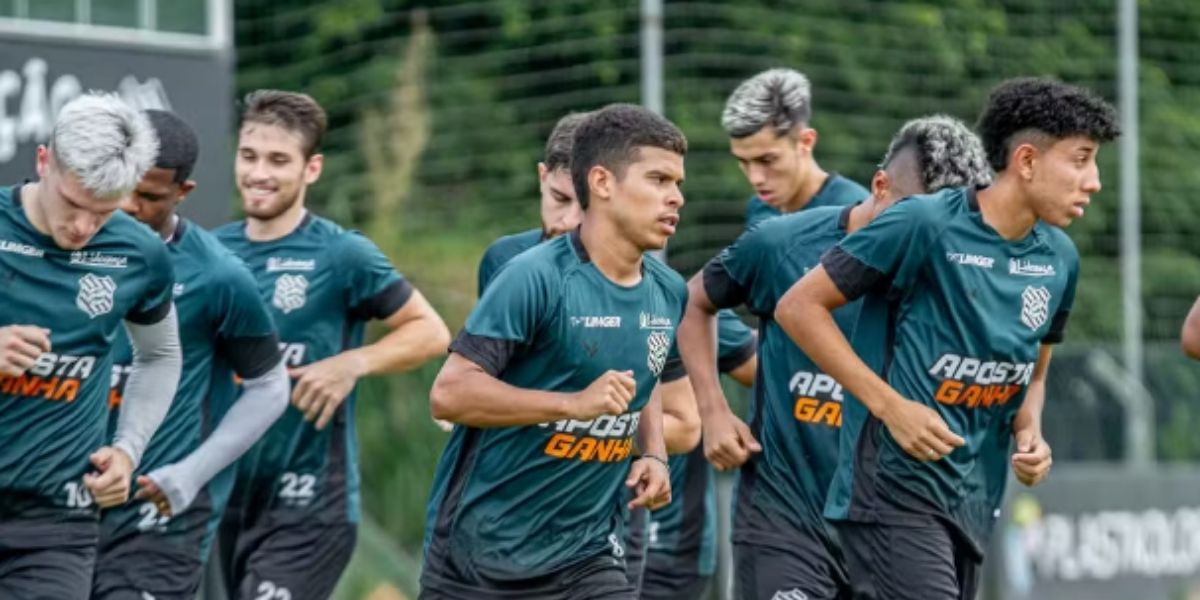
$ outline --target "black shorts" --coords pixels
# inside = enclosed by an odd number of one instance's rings
[[[19,549],[6,547],[0,540],[0,598],[30,600],[87,600],[91,593],[92,576],[96,553],[95,544],[38,549]]]
[[[638,598],[642,600],[699,600],[704,598],[712,576],[693,574],[681,575],[655,571],[647,568],[644,573]]]
[[[160,600],[194,598],[201,580],[203,564],[199,556],[199,545],[189,547],[179,545],[154,534],[127,535],[117,540],[102,540],[97,558],[93,582],[93,600],[141,600],[148,596]]]
[[[627,537],[624,552],[628,580],[635,590],[641,590],[646,560],[646,539],[650,516],[649,511],[640,507],[629,511],[627,526]]]
[[[846,553],[851,583],[857,600],[974,600],[979,587],[982,559],[971,547],[943,525],[935,523],[917,526],[870,523],[838,522],[836,526]]]
[[[357,537],[357,525],[348,523],[338,524],[307,523],[274,519],[269,515],[261,517],[255,526],[243,529],[237,511],[227,511],[226,519],[222,523],[218,539],[228,598],[232,600],[252,600],[258,598],[301,600],[326,600],[334,590],[353,553]]]
[[[761,545],[736,542],[733,547],[735,596],[740,600],[767,600],[793,598],[804,598],[808,600],[842,600],[851,598],[847,574],[838,557],[831,556],[824,544],[805,546],[801,540],[789,548],[773,545]]]
[[[633,600],[637,598],[634,588],[628,581],[625,562],[610,556],[597,556],[550,574],[528,579],[499,582],[495,581],[455,581],[448,575],[447,570],[437,565],[426,564],[421,577],[420,600]]]

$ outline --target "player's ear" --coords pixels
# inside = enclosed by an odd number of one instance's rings
[[[810,152],[814,149],[818,139],[818,134],[815,129],[808,127],[802,127],[796,134],[798,149],[802,148]]]
[[[892,185],[890,178],[884,169],[877,169],[871,180],[871,193],[876,202],[887,202]]]
[[[1009,162],[1009,169],[1012,169],[1022,180],[1027,181],[1032,180],[1036,163],[1040,153],[1039,149],[1034,145],[1030,143],[1018,144],[1013,150]]]
[[[604,167],[599,165],[593,165],[588,172],[589,198],[589,205],[593,204],[597,200],[604,200],[612,197],[613,188],[615,187],[615,175],[610,171]]]
[[[546,178],[550,172],[544,162],[538,162],[537,167],[537,173],[539,182],[545,182]]]
[[[39,145],[36,154],[36,171],[40,179],[41,178],[45,178],[49,166],[50,152],[47,146],[43,145]]]
[[[323,154],[318,153],[309,158],[305,165],[304,178],[306,185],[313,185],[319,178],[321,174],[323,166]]]
[[[182,203],[186,198],[196,187],[196,182],[189,179],[179,184],[179,189],[180,191],[178,196],[177,203]]]

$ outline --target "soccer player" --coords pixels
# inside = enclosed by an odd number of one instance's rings
[[[180,354],[176,319],[172,301],[172,270],[165,247],[148,229],[117,210],[155,160],[157,140],[147,119],[113,95],[85,94],[66,104],[57,116],[48,146],[38,147],[36,163],[38,181],[0,189],[0,272],[4,310],[0,312],[0,496],[0,598],[88,598],[96,555],[98,509],[122,505],[129,497],[131,476],[141,463],[145,449],[171,404],[180,375]],[[134,349],[125,404],[110,445],[105,445],[112,342],[123,324]]]
[[[704,356],[712,354],[712,342],[702,348],[718,309],[745,304],[760,320],[760,375],[752,408],[751,425],[764,451],[755,457],[725,451],[714,457],[721,468],[740,467],[733,529],[736,598],[758,600],[795,596],[816,599],[849,598],[845,567],[837,537],[828,530],[822,514],[829,483],[837,463],[842,397],[841,388],[789,340],[772,317],[778,300],[806,271],[817,265],[822,254],[849,233],[858,230],[901,197],[957,186],[987,184],[991,174],[980,141],[964,124],[948,117],[934,116],[910,121],[895,135],[872,182],[870,195],[854,206],[815,208],[762,222],[713,259],[689,284],[689,309],[680,328],[681,347],[687,367],[705,370]],[[859,312],[857,303],[838,310],[835,316],[841,331],[852,331]],[[719,387],[705,392],[719,401],[717,409],[729,412]]]
[[[616,499],[622,484],[636,491],[630,507],[656,508],[669,501],[670,493],[659,394],[652,393],[668,364],[676,327],[686,302],[686,287],[679,275],[658,261],[643,259],[645,251],[662,248],[678,225],[686,138],[672,123],[640,107],[612,104],[592,114],[576,131],[571,157],[572,182],[585,215],[579,229],[520,254],[495,276],[451,347],[451,354],[430,392],[433,416],[458,423],[440,462],[427,518],[421,598],[629,598],[635,594],[624,572],[622,510]],[[642,456],[633,457],[635,436]]]
[[[1044,479],[1050,467],[1050,450],[1039,428],[1052,345],[1061,341],[1073,299],[1078,269],[1078,252],[1062,229],[1083,215],[1091,195],[1101,190],[1095,153],[1118,133],[1113,107],[1081,88],[1044,79],[1014,79],[993,88],[977,127],[989,160],[998,175],[989,187],[952,189],[899,202],[866,227],[841,241],[779,301],[775,315],[779,324],[818,366],[848,390],[839,464],[830,487],[825,514],[837,524],[856,598],[944,600],[974,597],[986,544],[993,527],[1011,463],[1017,479],[1030,486]],[[864,296],[864,317],[872,304],[885,307],[883,335],[850,343],[834,323],[833,310]],[[883,347],[880,356],[854,351],[874,343]]]
[[[258,294],[258,285],[244,264],[210,234],[175,212],[196,185],[189,178],[197,158],[198,144],[194,131],[179,117],[167,111],[151,110],[145,111],[160,141],[157,159],[121,208],[152,229],[167,245],[175,274],[174,295],[184,360],[179,389],[162,426],[151,441],[140,467],[138,500],[103,512],[92,599],[184,598],[194,596],[201,580],[203,563],[232,485],[233,470],[224,471],[266,431],[288,405],[289,385],[271,318]],[[132,352],[126,337],[120,335],[114,348],[110,421],[116,421]],[[235,401],[234,373],[242,379],[242,395]]]
[[[257,280],[261,297],[266,301],[282,342],[284,360],[292,377],[291,406],[239,463],[235,489],[221,534],[224,569],[237,598],[327,598],[352,555],[360,513],[354,402],[356,381],[366,375],[412,369],[445,352],[450,333],[435,311],[370,240],[305,210],[305,192],[320,176],[323,158],[318,149],[327,123],[323,109],[306,94],[261,89],[245,97],[234,174],[247,219],[218,228],[216,237],[244,260]],[[380,320],[391,331],[373,344],[363,345],[364,324],[371,320]]]
[[[855,182],[822,169],[813,156],[819,134],[810,125],[812,112],[810,83],[804,75],[792,69],[774,68],[760,73],[741,83],[728,98],[722,116],[722,125],[730,139],[730,149],[755,192],[747,204],[745,225],[751,226],[764,219],[808,208],[831,205],[847,205],[867,196],[867,190]]]

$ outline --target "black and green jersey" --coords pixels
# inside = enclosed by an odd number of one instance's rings
[[[477,294],[481,296],[489,283],[501,267],[514,257],[538,244],[546,239],[543,231],[539,227],[522,232],[501,237],[488,246],[479,264],[477,277],[478,281]]]
[[[0,278],[4,310],[0,312],[0,325],[34,325],[50,330],[51,348],[23,376],[0,376],[0,437],[6,441],[0,449],[0,537],[5,526],[16,520],[44,518],[47,522],[62,523],[78,518],[95,521],[95,507],[81,480],[84,474],[93,471],[88,455],[106,444],[107,402],[111,369],[110,351],[124,320],[141,324],[158,323],[171,309],[172,270],[165,246],[147,227],[122,213],[114,214],[82,251],[61,250],[50,237],[39,233],[27,219],[22,208],[19,187],[0,188]]]
[[[278,339],[255,280],[243,263],[209,233],[181,218],[172,238],[166,244],[175,272],[174,296],[183,360],[183,366],[178,391],[164,420],[145,451],[139,470],[142,474],[183,459],[198,447],[237,397],[234,375],[256,379],[279,363]],[[159,517],[156,508],[149,502],[131,503],[103,512],[101,524],[102,539],[115,539],[140,533],[151,533],[182,544],[191,544],[216,528],[213,515],[221,513],[233,482],[233,469],[228,469],[203,488],[187,511],[171,519]],[[110,392],[110,428],[115,428],[122,394],[132,359],[132,349],[123,330],[113,346],[113,386]],[[207,539],[196,551],[199,558],[206,558]]]
[[[828,542],[829,538],[822,512],[828,487],[837,464],[838,439],[842,422],[842,388],[795,345],[774,319],[775,305],[799,278],[819,264],[821,255],[844,237],[851,207],[818,207],[764,221],[740,237],[707,265],[704,272],[705,289],[715,306],[728,307],[744,304],[760,319],[757,378],[748,423],[764,450],[740,468],[733,535],[734,542],[790,547],[799,536]],[[843,332],[849,336],[857,316],[858,304],[851,304],[836,311],[835,318]]]
[[[884,426],[853,398],[847,398],[841,460],[829,496],[826,513],[832,519],[896,524],[942,522],[955,526],[981,549],[990,535],[1007,476],[1012,424],[1032,377],[1041,344],[1061,341],[1074,296],[1078,265],[1078,252],[1063,230],[1039,222],[1024,239],[1006,241],[983,221],[973,189],[953,189],[905,199],[831,250],[821,262],[848,300],[865,296],[869,304],[887,306],[883,340],[873,327],[856,327],[855,348],[882,348],[876,365],[890,385],[904,396],[933,408],[967,444],[940,461],[923,462],[910,458],[896,443]]]
[[[868,191],[857,183],[836,173],[830,173],[818,191],[801,210],[831,206],[844,206],[858,202],[867,197]],[[748,229],[762,221],[780,215],[779,209],[771,206],[756,195],[751,197],[746,206],[745,219],[745,227]]]
[[[627,287],[612,283],[591,263],[577,231],[546,242],[511,260],[489,285],[451,348],[503,381],[520,388],[567,392],[581,391],[607,370],[632,371],[638,387],[627,413],[584,421],[565,420],[521,427],[487,428],[456,427],[438,466],[426,522],[424,587],[437,590],[439,583],[484,586],[482,582],[524,580],[546,575],[598,556],[622,556],[625,534],[619,497],[632,455],[641,411],[668,364],[677,325],[686,305],[686,285],[679,275],[655,259],[644,259],[641,282]]]
[[[284,362],[289,368],[310,364],[362,345],[366,321],[386,318],[400,309],[412,295],[413,288],[395,269],[383,253],[360,233],[346,230],[326,219],[307,214],[298,227],[288,235],[272,241],[258,242],[246,238],[244,221],[226,225],[215,231],[217,238],[244,261],[256,279],[260,296],[266,303],[279,334]],[[236,486],[230,504],[255,513],[274,511],[276,521],[296,519],[317,523],[359,522],[359,479],[355,422],[355,392],[351,392],[329,425],[320,431],[303,419],[303,413],[291,406],[239,463]]]

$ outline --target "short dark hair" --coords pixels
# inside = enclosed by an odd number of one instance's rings
[[[303,93],[266,89],[251,92],[245,96],[243,102],[242,125],[251,122],[277,126],[300,134],[304,140],[303,152],[306,159],[318,151],[327,126],[327,117],[323,108],[311,97]]]
[[[159,139],[159,149],[154,166],[163,169],[170,169],[174,171],[173,181],[178,184],[187,181],[193,171],[198,155],[198,139],[192,127],[175,114],[168,111],[156,109],[148,109],[144,111]]]
[[[570,166],[574,135],[579,126],[592,113],[584,112],[574,112],[566,115],[558,121],[549,135],[545,146],[543,161],[547,169],[552,172],[561,169],[569,169]]]
[[[1045,78],[1017,78],[1005,81],[993,88],[977,125],[990,165],[998,172],[1006,168],[1013,140],[1018,134],[1029,133],[1040,134],[1058,140],[1081,135],[1103,143],[1115,139],[1120,133],[1116,112],[1113,106],[1087,89]]]
[[[667,119],[643,107],[627,104],[611,104],[593,113],[579,125],[575,133],[570,166],[573,184],[579,203],[586,210],[590,204],[588,174],[592,166],[602,166],[615,174],[618,178],[623,177],[626,169],[630,164],[640,159],[640,147],[654,147],[685,155],[687,150],[687,140],[683,133]]]

